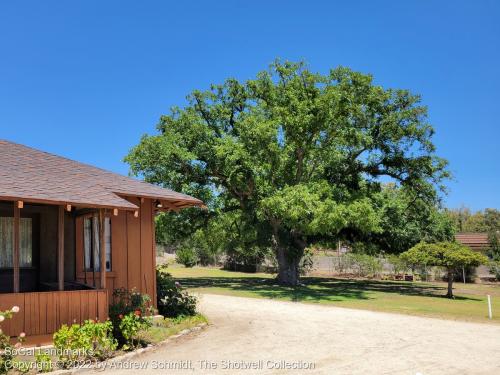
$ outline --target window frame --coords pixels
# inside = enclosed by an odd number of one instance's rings
[[[36,246],[35,237],[35,218],[31,216],[20,216],[20,222],[27,220],[29,220],[31,225],[30,232],[31,237],[27,240],[31,245],[30,264],[21,264],[23,248],[22,249],[23,240],[21,237],[19,240],[19,269],[29,269],[34,268],[36,263],[35,254],[35,244]],[[14,226],[14,216],[5,215],[3,212],[0,212],[0,219],[12,219],[12,236],[11,240],[12,242],[11,246],[13,252],[14,242],[14,238],[13,234]],[[11,257],[9,265],[5,266],[0,266],[0,270],[6,270],[13,269],[13,258]],[[22,224],[20,224],[20,238],[22,233],[21,226]]]
[[[82,272],[85,273],[97,273],[101,272],[102,265],[101,264],[100,254],[97,250],[97,269],[94,269],[96,251],[93,245],[99,244],[100,247],[100,240],[95,241],[95,235],[99,236],[99,229],[97,229],[97,234],[94,230],[94,220],[99,221],[99,217],[97,213],[89,213],[80,216],[82,219],[82,252],[83,257]],[[109,273],[113,272],[113,252],[112,229],[112,219],[110,215],[106,214],[104,216],[104,222],[109,221],[109,253],[108,252],[106,238],[106,229],[107,225],[105,223],[105,228],[104,232],[106,249],[105,272]],[[87,267],[87,243],[86,239],[87,231],[86,223],[90,218],[90,232],[91,236],[90,241],[91,250],[89,260],[91,267]],[[108,260],[108,253],[110,255]]]

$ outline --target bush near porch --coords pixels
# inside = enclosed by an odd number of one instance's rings
[[[0,333],[0,374],[15,373],[37,373],[53,371],[59,368],[69,368],[82,364],[101,361],[128,351],[138,348],[156,344],[181,331],[208,323],[204,315],[196,314],[197,299],[183,290],[179,283],[175,282],[168,273],[158,270],[160,283],[164,287],[159,288],[158,299],[162,301],[161,308],[169,317],[162,319],[153,319],[154,311],[151,306],[149,296],[123,289],[116,290],[114,294],[114,302],[110,307],[110,318],[103,322],[88,320],[82,324],[64,325],[54,334],[54,347],[60,351],[60,355],[55,358],[49,350],[40,349],[33,358],[14,358],[14,356],[5,354],[4,348],[12,347],[8,337]],[[0,313],[0,323],[19,310],[16,306],[11,310]],[[14,367],[5,365],[14,361]],[[63,351],[68,348],[72,351]]]

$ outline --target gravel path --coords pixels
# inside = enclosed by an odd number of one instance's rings
[[[201,300],[201,310],[209,318],[211,325],[202,331],[184,336],[153,352],[147,353],[130,363],[122,364],[127,367],[142,366],[143,372],[162,374],[188,374],[192,373],[223,374],[401,374],[500,374],[500,326],[433,319],[307,304],[213,295],[202,295]],[[115,374],[132,374],[134,370],[106,370]],[[245,370],[243,366],[259,366],[254,370]],[[176,366],[190,367],[186,370],[171,369]],[[299,368],[295,370],[284,368],[287,366]]]

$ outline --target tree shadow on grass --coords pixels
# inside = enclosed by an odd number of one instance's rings
[[[246,292],[268,298],[284,299],[294,301],[307,301],[314,302],[327,301],[331,302],[351,300],[362,300],[377,299],[369,294],[374,292],[413,296],[443,298],[447,287],[430,284],[420,284],[408,282],[401,282],[370,280],[347,279],[320,277],[302,277],[302,285],[295,287],[280,286],[275,279],[251,277],[201,277],[199,278],[178,278],[184,287],[193,288],[220,288],[232,291]],[[474,300],[479,301],[480,299],[471,297],[455,296],[455,300]]]

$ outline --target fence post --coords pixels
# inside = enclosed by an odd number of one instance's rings
[[[488,307],[488,311],[489,319],[492,319],[492,313],[491,300],[491,296],[489,295],[487,295]]]

